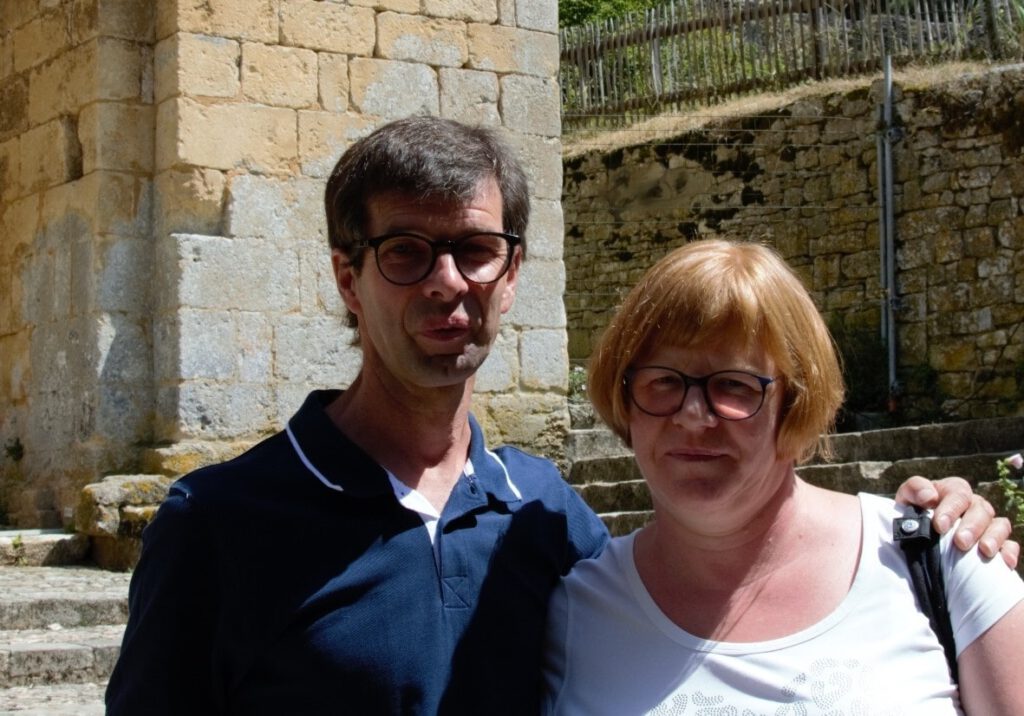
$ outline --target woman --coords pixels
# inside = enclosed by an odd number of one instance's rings
[[[819,437],[831,427],[844,393],[834,345],[812,301],[794,273],[769,249],[748,243],[703,240],[678,249],[654,266],[629,295],[596,349],[588,381],[596,412],[632,447],[652,497],[656,519],[635,534],[615,540],[599,558],[579,563],[552,599],[545,671],[548,712],[571,714],[808,714],[957,713],[960,705],[972,714],[1024,714],[1024,686],[1014,658],[1024,640],[1024,583],[1000,560],[984,561],[974,549],[962,554],[943,540],[944,569],[957,645],[960,685],[952,683],[940,643],[915,603],[903,554],[892,542],[892,519],[900,514],[893,501],[869,495],[851,496],[813,486],[798,478],[793,468],[820,449]]]

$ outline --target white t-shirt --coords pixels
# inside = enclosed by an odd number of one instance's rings
[[[545,713],[620,716],[647,714],[691,716],[806,715],[852,716],[960,713],[957,688],[951,682],[942,647],[916,603],[904,555],[892,539],[892,519],[900,514],[891,500],[862,494],[860,498],[863,527],[863,553],[850,591],[835,611],[818,623],[790,636],[764,642],[736,643],[708,641],[689,634],[667,618],[644,588],[633,559],[634,534],[613,540],[598,558],[579,562],[557,589],[551,601],[545,659]],[[1024,597],[1024,582],[999,559],[983,560],[974,548],[966,553],[950,548],[949,533],[942,541],[944,575],[958,654]]]

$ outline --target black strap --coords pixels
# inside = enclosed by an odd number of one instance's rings
[[[926,512],[914,507],[912,515],[894,519],[893,526],[893,536],[905,553],[916,598],[920,609],[928,617],[930,625],[943,647],[953,682],[958,682],[958,671],[955,646],[942,573],[938,534],[931,529],[931,520]]]

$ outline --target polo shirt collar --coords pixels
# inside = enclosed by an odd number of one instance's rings
[[[505,503],[522,502],[521,493],[513,481],[504,463],[497,454],[487,449],[482,430],[474,417],[470,413],[469,420],[471,432],[469,455],[473,473],[470,477],[488,494]]]
[[[289,421],[286,427],[287,436],[299,459],[310,473],[327,489],[359,497],[374,497],[394,494],[385,470],[335,426],[326,413],[326,407],[341,394],[340,390],[317,390],[310,393],[299,410]],[[486,493],[503,502],[509,503],[521,501],[521,496],[499,456],[486,448],[482,429],[471,414],[469,420],[471,435],[469,454],[473,474],[469,477]]]

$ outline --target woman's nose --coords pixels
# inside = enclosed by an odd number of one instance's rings
[[[690,385],[687,390],[681,406],[672,417],[673,422],[683,427],[698,425],[712,425],[717,422],[717,417],[711,409],[704,392],[699,385]]]

